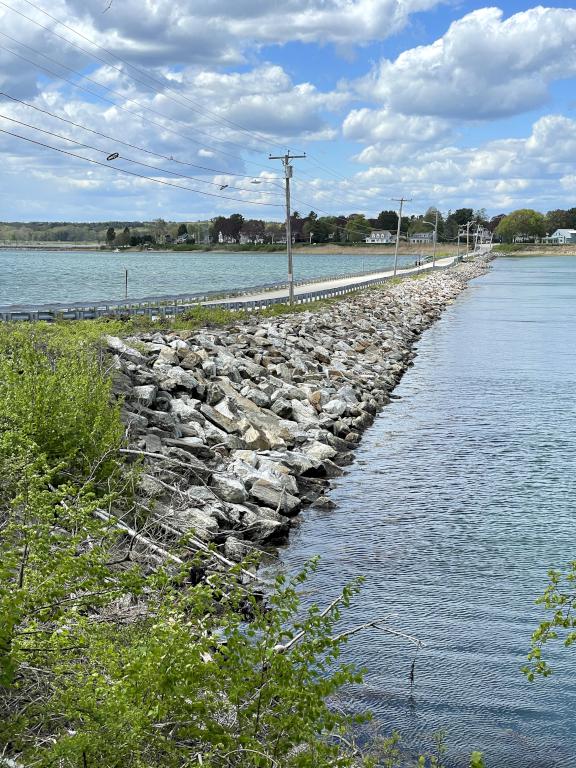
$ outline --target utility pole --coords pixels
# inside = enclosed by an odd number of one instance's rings
[[[290,201],[290,180],[293,174],[293,167],[289,162],[294,159],[306,158],[306,154],[298,155],[290,155],[289,150],[284,156],[269,156],[269,160],[281,160],[283,164],[285,173],[286,218],[286,236],[287,246],[288,268],[289,300],[289,304],[293,306],[294,300],[294,281],[292,251],[291,218]]]
[[[466,255],[468,255],[470,249],[469,246],[470,231],[470,227],[473,223],[472,219],[471,221],[467,222],[466,227]]]
[[[395,247],[395,251],[394,268],[393,275],[396,276],[397,272],[397,268],[398,250],[400,234],[401,226],[401,222],[403,206],[404,202],[410,202],[412,199],[406,199],[402,197],[398,199],[396,198],[391,199],[394,201],[400,202],[400,205],[398,215],[398,221],[396,241]]]
[[[438,234],[439,211],[436,208],[435,221],[434,235],[433,248],[433,252],[432,267],[434,270],[435,266],[436,254]]]

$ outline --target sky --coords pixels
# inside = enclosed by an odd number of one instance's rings
[[[293,161],[292,206],[304,216],[312,209],[321,215],[361,213],[371,216],[398,205],[393,199],[406,197],[405,212],[418,214],[433,206],[444,212],[462,207],[484,208],[490,216],[527,206],[542,211],[576,207],[576,10],[553,2],[543,7],[515,1],[492,6],[469,0],[49,0],[0,0],[0,220],[9,221],[199,220],[239,212],[246,218],[283,220],[284,174],[281,161],[268,158],[288,153],[307,156]]]

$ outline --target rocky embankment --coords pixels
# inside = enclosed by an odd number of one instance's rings
[[[414,357],[413,344],[474,277],[487,270],[487,258],[417,280],[410,280],[379,290],[369,290],[317,312],[307,312],[270,319],[257,318],[225,329],[145,333],[123,340],[111,336],[106,339],[115,367],[114,394],[124,397],[123,416],[129,436],[128,458],[144,459],[139,491],[153,523],[169,537],[190,532],[203,541],[214,541],[228,560],[239,560],[253,547],[271,547],[285,542],[296,515],[305,505],[330,506],[329,481],[343,473],[342,467],[350,463],[363,431],[371,424]]]

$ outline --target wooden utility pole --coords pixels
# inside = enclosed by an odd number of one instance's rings
[[[432,265],[433,269],[435,268],[436,254],[438,234],[439,212],[436,208],[435,217],[434,237],[433,246],[433,252]]]
[[[289,304],[293,306],[294,300],[294,281],[292,251],[291,219],[290,200],[290,180],[293,174],[293,167],[290,163],[291,160],[296,159],[306,158],[306,154],[298,155],[290,155],[289,150],[284,156],[269,156],[269,160],[281,160],[284,166],[285,176],[286,215],[286,236],[287,246],[288,268]]]
[[[401,227],[401,222],[403,206],[404,202],[410,202],[412,199],[406,199],[402,197],[398,199],[393,197],[393,201],[400,202],[400,205],[398,215],[398,220],[396,241],[395,248],[394,271],[393,270],[394,277],[397,272],[397,268],[398,250]]]

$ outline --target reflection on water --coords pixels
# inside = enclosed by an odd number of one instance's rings
[[[129,298],[214,291],[225,291],[286,281],[286,253],[233,253],[171,252],[167,253],[131,252],[122,253],[100,252],[0,251],[0,304],[67,302],[124,298],[125,284],[125,269],[129,270]],[[311,254],[295,253],[294,258],[294,272],[296,280],[392,268],[394,260],[393,255],[375,255]],[[399,256],[399,265],[414,264],[413,256]]]
[[[376,631],[351,639],[345,656],[368,668],[366,687],[350,696],[356,707],[369,706],[386,728],[399,728],[409,746],[422,747],[436,729],[447,728],[453,766],[464,766],[471,749],[484,750],[490,768],[568,768],[576,757],[576,684],[574,652],[549,650],[556,674],[530,685],[520,671],[539,612],[533,600],[543,590],[548,567],[560,566],[575,557],[576,491],[576,258],[498,259],[491,273],[475,281],[419,343],[419,355],[396,392],[402,397],[386,407],[362,441],[355,464],[337,481],[332,496],[338,507],[330,513],[310,511],[283,556],[291,568],[318,552],[323,564],[312,585],[316,600],[326,602],[341,583],[363,573],[366,578],[364,589],[347,620],[356,625],[390,612],[398,613],[397,627],[421,638],[426,645],[417,655],[414,700],[409,699],[409,672],[414,649]]]

